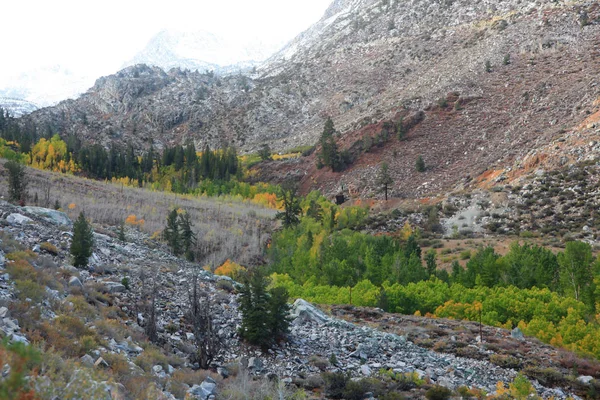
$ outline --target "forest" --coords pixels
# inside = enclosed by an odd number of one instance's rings
[[[480,316],[485,324],[511,329],[518,326],[525,333],[548,343],[600,358],[600,323],[597,300],[600,296],[600,260],[594,258],[590,244],[577,241],[567,242],[563,251],[557,253],[533,243],[515,241],[505,255],[498,255],[492,247],[481,247],[468,261],[465,268],[454,262],[450,272],[438,268],[435,251],[422,252],[419,243],[419,230],[406,226],[398,237],[369,235],[350,229],[361,224],[368,211],[360,207],[337,208],[316,192],[312,192],[301,203],[304,215],[298,224],[276,232],[269,250],[272,285],[286,288],[292,298],[302,298],[319,304],[348,304],[377,307],[389,312],[478,321]]]

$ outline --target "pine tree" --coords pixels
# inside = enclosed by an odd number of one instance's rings
[[[302,211],[297,197],[294,189],[282,189],[281,199],[285,210],[276,214],[276,218],[282,220],[284,227],[288,227],[296,225],[300,222],[299,216]]]
[[[241,327],[239,333],[242,338],[253,344],[259,345],[266,348],[271,342],[270,334],[269,303],[269,299],[267,289],[268,282],[266,277],[262,271],[258,270],[254,270],[246,278],[240,293],[240,309],[242,313],[242,318]]]
[[[433,249],[431,249],[426,253],[425,258],[427,271],[429,275],[430,276],[434,276],[437,268],[436,261],[436,251]]]
[[[245,278],[240,297],[240,309],[242,313],[242,321],[239,333],[242,338],[253,344],[266,348],[270,346],[277,340],[283,338],[288,331],[291,320],[289,316],[288,294],[286,288],[277,288],[267,291],[269,281],[262,270],[256,269],[249,273]]]
[[[26,197],[27,180],[25,168],[23,165],[15,161],[11,160],[4,164],[5,169],[8,171],[9,189],[9,197],[10,201],[17,202],[24,202]]]
[[[163,237],[171,249],[174,255],[179,256],[182,250],[180,234],[179,229],[177,209],[173,209],[167,217],[167,225],[163,233]]]
[[[289,295],[287,289],[283,287],[276,287],[270,290],[269,308],[270,314],[270,330],[271,338],[278,340],[283,338],[288,333],[291,320],[289,313],[291,308],[288,302]]]
[[[404,124],[403,118],[400,118],[396,125],[396,135],[399,141],[400,140],[401,141],[405,139],[406,131],[405,133]]]
[[[271,151],[271,150],[268,144],[263,144],[259,150],[258,154],[263,161],[272,160]]]
[[[424,172],[426,168],[425,163],[421,155],[419,155],[416,161],[415,166],[415,167],[418,172]]]
[[[340,158],[334,136],[335,131],[334,124],[331,118],[328,118],[325,124],[324,129],[320,138],[321,151],[318,156],[320,162],[323,166],[330,167],[334,171],[338,170],[340,163]]]
[[[120,222],[122,223],[119,226],[118,235],[118,239],[123,242],[127,241],[126,240],[124,225],[124,222]]]
[[[70,253],[73,257],[73,263],[75,267],[86,267],[88,264],[88,260],[92,253],[94,243],[92,226],[87,221],[83,212],[81,212],[73,227],[73,236],[70,249]]]
[[[389,173],[388,164],[385,162],[383,162],[379,171],[376,182],[379,187],[379,191],[384,193],[386,202],[388,199],[388,192],[389,186],[393,183],[393,179],[391,177]]]
[[[182,249],[183,253],[188,261],[194,261],[194,257],[193,248],[196,242],[196,236],[192,229],[190,218],[190,215],[186,212],[179,215],[178,227],[179,229],[179,234],[181,238]]]

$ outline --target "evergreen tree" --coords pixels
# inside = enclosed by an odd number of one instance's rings
[[[415,167],[418,172],[424,172],[426,168],[425,163],[421,155],[419,155],[416,161],[415,166]]]
[[[27,179],[26,174],[25,167],[21,164],[15,161],[8,161],[3,165],[8,172],[9,188],[9,197],[10,201],[19,202],[24,202],[26,198]]]
[[[399,141],[400,140],[401,141],[405,139],[406,133],[404,128],[403,119],[404,118],[400,118],[396,125],[396,135]]]
[[[179,256],[182,250],[180,234],[179,229],[177,209],[173,209],[167,217],[167,225],[163,233],[163,237],[171,249],[174,255]]]
[[[269,301],[270,335],[274,341],[284,338],[289,331],[289,326],[291,322],[291,318],[289,314],[291,308],[288,302],[289,295],[287,289],[282,287],[275,287],[269,291],[270,297]]]
[[[284,227],[288,227],[296,225],[300,222],[299,216],[302,211],[297,197],[294,189],[282,189],[281,199],[285,210],[276,214],[276,218],[282,220]]]
[[[194,261],[194,257],[193,248],[196,242],[196,236],[192,230],[190,218],[190,214],[186,212],[179,215],[179,233],[181,237],[182,249],[183,253],[188,261]]]
[[[436,259],[436,251],[433,249],[431,249],[426,253],[425,258],[427,271],[430,277],[431,276],[435,276],[436,268],[437,270]]]
[[[93,235],[93,231],[91,226],[86,219],[84,213],[81,212],[73,227],[73,235],[70,249],[70,253],[73,257],[73,265],[76,267],[86,267],[88,264],[88,259],[92,254],[94,242]]]
[[[340,166],[340,158],[334,136],[335,131],[334,124],[331,118],[328,118],[325,124],[324,129],[320,138],[321,151],[318,156],[319,161],[323,166],[330,167],[333,171],[337,171]]]
[[[118,235],[118,239],[123,242],[127,241],[126,240],[124,224],[122,221],[119,226]]]
[[[389,186],[393,183],[393,179],[391,177],[389,173],[388,164],[385,162],[383,162],[379,171],[376,182],[379,187],[379,191],[384,193],[385,199],[387,202],[388,198],[388,192]]]
[[[257,269],[251,272],[244,280],[242,288],[240,292],[240,309],[242,313],[242,318],[241,327],[239,333],[242,338],[253,344],[259,345],[262,347],[268,347],[272,339],[270,336],[271,330],[269,314],[270,308],[268,292],[267,291],[268,281],[263,272]]]
[[[260,157],[263,161],[270,160],[272,160],[271,151],[271,150],[268,144],[263,144],[260,149],[258,153]]]
[[[318,222],[321,222],[323,218],[323,210],[321,206],[315,199],[310,199],[308,208],[305,215],[314,219]]]

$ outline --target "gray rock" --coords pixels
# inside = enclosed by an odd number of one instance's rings
[[[5,318],[7,316],[8,312],[8,308],[6,307],[0,307],[0,318]]]
[[[153,372],[156,374],[158,374],[163,371],[163,367],[160,365],[154,365],[152,368]]]
[[[311,322],[319,324],[323,324],[328,322],[331,319],[327,316],[320,310],[308,302],[302,299],[297,299],[294,303],[291,310],[290,314],[294,319],[300,323]]]
[[[217,369],[217,373],[224,378],[228,378],[229,376],[229,372],[227,368],[225,367],[218,367]]]
[[[518,340],[524,340],[524,336],[521,330],[517,327],[515,327],[511,332],[511,337]]]
[[[203,400],[207,400],[215,395],[216,389],[216,382],[209,377],[208,377],[199,385],[193,385],[187,392],[190,398],[194,399]]]
[[[85,365],[89,367],[92,367],[94,364],[94,358],[88,354],[86,354],[80,358],[80,361]]]
[[[83,285],[79,278],[75,276],[73,276],[69,279],[68,286],[71,287],[83,287]]]
[[[372,373],[371,369],[366,365],[361,365],[360,369],[361,373],[365,376],[370,376]]]
[[[11,214],[6,218],[9,223],[14,226],[15,225],[23,225],[34,221],[30,218],[21,214],[16,213],[12,213],[14,214]]]
[[[195,340],[195,335],[193,333],[187,332],[186,335],[187,340],[191,341]]]
[[[116,282],[104,282],[104,287],[106,292],[109,293],[121,293],[126,291],[126,289],[124,285],[120,283]]]
[[[580,376],[576,379],[580,382],[585,384],[589,384],[594,378],[591,376]]]
[[[39,207],[28,206],[23,208],[23,210],[28,213],[38,216],[42,218],[46,221],[52,224],[59,226],[72,226],[72,222],[67,215],[63,212],[51,209]]]
[[[255,357],[250,357],[248,360],[248,368],[255,371],[260,371],[262,370],[264,365],[262,361],[259,358]]]

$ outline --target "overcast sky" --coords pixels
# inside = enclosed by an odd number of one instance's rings
[[[0,9],[0,37],[2,41],[2,59],[0,63],[0,74],[5,77],[38,67],[57,64],[67,67],[79,73],[83,72],[98,76],[114,72],[141,50],[153,35],[164,29],[176,29],[185,31],[204,30],[229,37],[240,38],[255,36],[266,42],[292,38],[318,20],[332,0],[198,0],[194,1],[174,0],[165,0],[161,2],[132,0],[11,0],[3,3]]]

